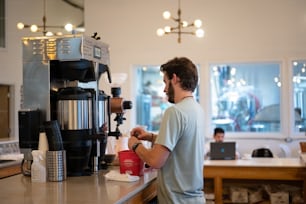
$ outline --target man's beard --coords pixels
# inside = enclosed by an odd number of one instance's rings
[[[174,103],[174,98],[175,92],[174,94],[174,89],[171,82],[170,82],[167,95],[168,97],[168,102],[173,103]]]

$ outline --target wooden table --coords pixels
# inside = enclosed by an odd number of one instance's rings
[[[223,185],[225,179],[233,179],[238,181],[250,179],[248,180],[263,180],[286,181],[300,181],[303,185],[304,199],[306,204],[306,167],[304,163],[298,158],[255,158],[248,160],[232,160],[228,161],[214,160],[206,160],[204,163],[204,167],[203,171],[204,179],[213,179],[215,199],[215,203],[223,203]]]

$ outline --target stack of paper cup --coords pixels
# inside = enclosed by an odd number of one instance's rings
[[[50,150],[49,149],[47,137],[45,133],[46,132],[40,132],[39,136],[39,140],[38,149],[39,150],[42,152],[42,157],[43,157],[41,161],[41,162],[44,166],[46,169],[46,151]]]
[[[38,150],[40,150],[44,152],[48,151],[49,149],[47,137],[45,133],[46,132],[40,132],[39,137],[39,138]]]

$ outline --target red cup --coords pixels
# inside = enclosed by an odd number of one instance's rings
[[[141,176],[143,175],[144,167],[144,163],[134,151],[130,150],[126,150],[118,152],[119,158],[120,169],[120,173],[123,174],[127,173],[131,175],[137,176]]]

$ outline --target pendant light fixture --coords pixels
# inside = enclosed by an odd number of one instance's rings
[[[176,26],[172,27],[170,26],[166,26],[163,28],[159,28],[157,31],[157,35],[159,36],[163,36],[166,34],[178,34],[178,43],[181,43],[181,35],[184,34],[190,34],[200,38],[205,36],[203,35],[205,34],[203,29],[201,29],[202,23],[202,21],[198,19],[191,23],[187,23],[189,22],[183,20],[182,18],[182,14],[181,9],[180,0],[178,0],[178,5],[177,18],[173,17],[172,16],[170,12],[168,11],[163,12],[163,18],[167,20],[171,19],[176,22]]]
[[[73,30],[73,25],[69,23],[68,23],[64,26],[59,26],[55,25],[49,26],[51,25],[47,25],[46,8],[46,0],[43,0],[43,19],[42,17],[43,24],[41,25],[32,24],[32,25],[21,23],[23,22],[19,22],[17,25],[17,28],[21,30],[25,28],[29,28],[31,31],[32,32],[42,32],[44,36],[53,36],[54,34],[50,31],[46,29],[55,28],[60,29],[64,29],[68,32],[72,32]],[[62,35],[62,34],[63,33],[59,32],[55,35]]]

